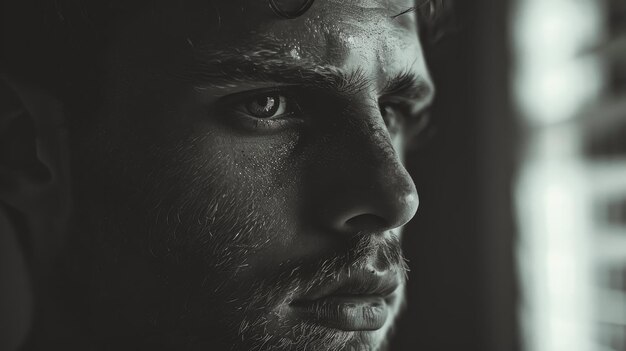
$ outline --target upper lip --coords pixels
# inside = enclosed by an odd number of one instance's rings
[[[303,302],[316,300],[332,296],[372,296],[385,298],[393,293],[401,284],[398,273],[394,271],[379,272],[375,270],[366,268],[357,270],[343,271],[337,275],[337,278],[314,287],[310,289],[300,298],[295,302]]]

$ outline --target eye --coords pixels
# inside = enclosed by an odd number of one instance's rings
[[[391,136],[396,135],[402,132],[405,122],[406,117],[402,110],[402,107],[392,103],[384,103],[380,105],[380,112],[382,116],[388,131]]]
[[[263,94],[252,97],[245,105],[246,111],[253,117],[263,119],[269,119],[281,116],[286,113],[286,108],[287,100],[285,96],[275,93],[270,94]]]
[[[431,131],[431,121],[429,108],[416,111],[412,104],[400,102],[385,102],[380,104],[380,111],[387,127],[388,131],[391,136],[397,136],[401,134],[410,144],[420,144],[430,138]]]
[[[285,92],[281,89],[264,89],[237,93],[223,97],[216,103],[216,111],[222,118],[222,120],[234,127],[250,131],[265,132],[278,131],[291,126],[303,123],[302,113],[296,97],[296,91]]]

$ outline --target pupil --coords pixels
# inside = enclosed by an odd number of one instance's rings
[[[278,111],[280,107],[280,95],[261,95],[250,100],[246,107],[249,113],[253,116],[257,118],[268,118],[272,117]]]
[[[262,97],[257,100],[258,105],[262,107],[262,110],[266,111],[270,111],[274,106],[275,102],[274,98],[270,96],[265,96],[267,97]]]

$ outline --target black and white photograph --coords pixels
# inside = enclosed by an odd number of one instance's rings
[[[0,351],[626,351],[626,0],[0,0]]]

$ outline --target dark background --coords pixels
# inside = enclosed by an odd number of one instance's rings
[[[433,110],[434,139],[409,157],[409,169],[415,180],[420,196],[420,207],[416,216],[405,230],[404,245],[411,269],[408,287],[408,308],[401,320],[391,351],[416,350],[514,351],[520,349],[516,312],[518,304],[513,249],[516,238],[510,198],[515,161],[516,130],[515,119],[510,109],[508,73],[509,64],[508,1],[498,0],[454,1],[453,13],[445,14],[453,20],[445,20],[444,37],[426,48],[429,66],[437,87],[437,96]]]

